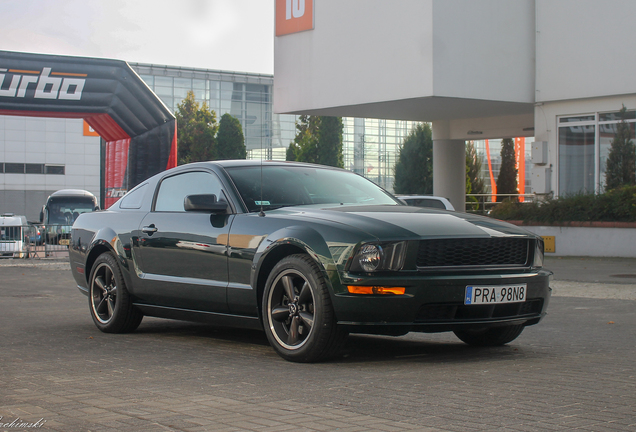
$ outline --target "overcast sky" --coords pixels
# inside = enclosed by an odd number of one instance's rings
[[[133,62],[273,74],[274,0],[0,0],[0,50],[111,58]]]

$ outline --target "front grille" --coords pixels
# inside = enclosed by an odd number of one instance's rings
[[[477,266],[526,266],[528,261],[529,240],[520,238],[470,238],[468,239],[432,239],[420,241],[417,259],[417,268],[435,268]]]
[[[520,303],[512,303],[492,305],[464,305],[459,303],[437,304],[432,304],[424,305],[420,308],[416,317],[415,322],[422,323],[464,321],[483,320],[505,318],[513,318],[540,315],[543,304],[543,299],[533,299]]]

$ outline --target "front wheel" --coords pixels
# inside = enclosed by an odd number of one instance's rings
[[[514,340],[522,333],[524,326],[522,325],[510,325],[508,326],[503,326],[478,330],[460,331],[454,331],[455,335],[462,341],[470,345],[477,346],[498,346],[506,344]]]
[[[308,255],[292,255],[281,260],[273,269],[268,278],[262,300],[263,323],[268,340],[278,354],[287,360],[297,362],[315,362],[335,356],[346,340],[347,332],[337,326],[331,300],[325,279],[317,264]]]
[[[89,284],[89,308],[95,325],[102,331],[108,333],[125,333],[134,331],[141,323],[143,314],[133,306],[118,264],[115,257],[110,253],[103,253],[96,259],[91,272]]]

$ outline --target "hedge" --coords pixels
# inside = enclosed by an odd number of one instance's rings
[[[490,214],[491,217],[504,220],[521,220],[525,222],[538,222],[548,224],[575,221],[583,222],[594,221],[623,222],[636,222],[636,186],[626,186],[601,194],[578,194],[549,200],[539,203],[521,203],[509,201],[503,202],[497,205]]]

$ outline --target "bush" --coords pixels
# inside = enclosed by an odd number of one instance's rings
[[[554,199],[541,203],[520,203],[508,201],[498,204],[491,213],[491,217],[504,220],[522,220],[526,222],[536,222],[549,224],[563,222],[578,221],[582,222],[595,221],[626,222],[636,222],[636,186],[625,186],[600,195],[590,194],[580,194]]]

